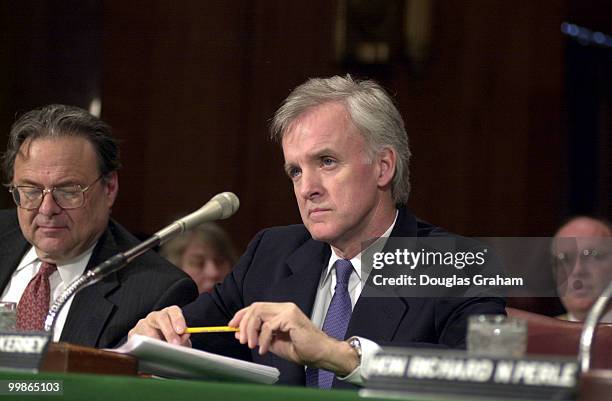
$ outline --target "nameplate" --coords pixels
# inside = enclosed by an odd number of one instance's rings
[[[496,399],[519,400],[523,399],[538,400],[572,400],[576,398],[579,369],[576,359],[563,357],[533,356],[524,358],[496,357],[469,354],[465,351],[412,348],[384,348],[363,367],[368,377],[365,388],[359,393],[363,396],[405,398],[428,395],[468,399]]]
[[[23,370],[35,372],[39,369],[41,362],[51,338],[51,334],[43,332],[0,332],[0,369],[7,370]]]

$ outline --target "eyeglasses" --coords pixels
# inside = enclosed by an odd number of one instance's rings
[[[553,262],[557,268],[561,268],[567,271],[571,271],[574,267],[578,258],[579,258],[582,264],[587,268],[600,268],[603,266],[610,266],[610,260],[609,258],[612,254],[609,250],[597,249],[584,249],[578,254],[571,252],[560,252],[555,255]]]
[[[71,185],[58,187],[54,187],[49,189],[26,185],[12,186],[9,189],[12,195],[14,201],[18,207],[28,210],[34,210],[40,207],[46,194],[51,194],[56,204],[63,209],[74,209],[82,207],[85,199],[84,194],[96,183],[103,177],[103,173],[96,180],[86,187],[79,185]]]

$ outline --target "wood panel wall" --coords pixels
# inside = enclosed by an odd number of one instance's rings
[[[267,122],[289,90],[309,77],[349,72],[378,79],[394,94],[406,122],[413,151],[411,208],[424,218],[461,233],[487,235],[546,235],[552,231],[562,211],[562,72],[562,37],[559,30],[563,13],[562,1],[536,2],[447,1],[434,3],[431,52],[422,72],[416,75],[408,61],[397,61],[384,68],[372,69],[341,65],[334,60],[335,3],[327,0],[292,2],[271,0],[234,2],[214,1],[185,3],[181,8],[163,1],[131,4],[108,2],[105,12],[106,31],[103,85],[103,114],[123,140],[124,160],[119,201],[113,214],[136,231],[150,232],[199,205],[218,192],[231,189],[242,198],[241,212],[226,224],[242,245],[259,230],[270,225],[300,222],[289,181],[283,176],[280,149],[267,140]]]
[[[8,130],[15,108],[34,107],[52,96],[61,100],[61,85],[38,95],[33,77],[37,72],[20,69],[21,55],[34,56],[42,51],[50,58],[39,68],[75,72],[81,81],[89,70],[98,68],[103,118],[111,124],[122,141],[124,167],[120,174],[120,195],[112,214],[134,232],[149,234],[181,215],[195,209],[217,193],[228,189],[237,193],[243,203],[238,214],[224,224],[242,247],[257,231],[267,226],[300,222],[290,183],[282,172],[282,157],[279,147],[268,140],[267,123],[288,91],[309,77],[350,73],[377,79],[393,93],[406,122],[413,151],[411,208],[420,216],[456,232],[471,235],[550,235],[567,208],[568,173],[566,163],[566,106],[564,98],[564,40],[559,25],[567,17],[569,0],[531,1],[451,0],[433,1],[431,50],[420,74],[408,61],[395,61],[379,69],[339,64],[334,57],[335,0],[296,1],[268,0],[166,2],[162,0],[126,2],[90,0],[86,3],[103,11],[87,18],[102,23],[101,35],[90,37],[98,62],[83,70],[64,65],[47,43],[55,30],[74,36],[71,25],[53,22],[70,12],[69,7],[30,33],[31,13],[48,15],[30,1],[3,6],[11,54],[2,53],[13,78],[0,81],[7,90],[0,99],[8,107],[0,114],[3,129]],[[37,46],[21,49],[22,34]],[[47,11],[59,2],[48,0]]]

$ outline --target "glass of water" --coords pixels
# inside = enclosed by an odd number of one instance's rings
[[[14,302],[0,302],[0,331],[14,331],[16,328],[16,320],[17,304]]]
[[[525,353],[527,346],[527,323],[524,319],[502,315],[475,315],[469,317],[468,323],[467,344],[468,353],[484,355],[506,357],[520,357]]]

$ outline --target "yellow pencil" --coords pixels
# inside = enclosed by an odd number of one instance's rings
[[[239,328],[235,327],[225,326],[211,326],[209,327],[192,327],[186,328],[185,333],[209,333],[230,332],[235,332],[239,331]]]

